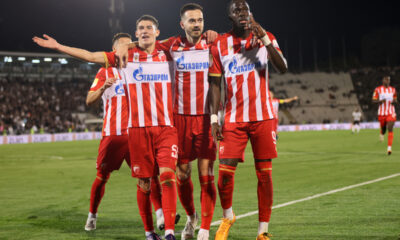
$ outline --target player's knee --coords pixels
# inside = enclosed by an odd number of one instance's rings
[[[145,186],[141,186],[138,184],[137,186],[139,190],[140,191],[146,194],[150,194],[151,190],[150,188],[146,188]]]
[[[204,176],[213,175],[213,171],[214,161],[206,159],[199,159],[198,170],[199,170],[199,174],[200,176]]]
[[[272,163],[271,159],[255,159],[256,174],[259,182],[264,183],[271,181],[272,177]]]
[[[144,192],[150,192],[151,188],[151,183],[150,178],[140,178],[138,181],[138,187]]]
[[[220,159],[220,164],[228,165],[229,166],[236,167],[240,159]]]
[[[190,167],[186,167],[178,166],[176,174],[178,179],[182,181],[188,180],[191,176],[191,171]]]
[[[204,169],[199,169],[199,175],[202,176],[206,176],[213,175],[213,168],[206,168]]]
[[[180,181],[184,181],[188,180],[191,176],[190,173],[182,172],[178,171],[177,173],[177,177]]]

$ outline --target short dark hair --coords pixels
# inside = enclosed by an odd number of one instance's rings
[[[157,28],[158,30],[159,24],[158,20],[153,16],[151,15],[142,15],[138,20],[137,18],[136,24],[136,28],[140,22],[145,20],[153,22],[153,23]]]
[[[227,13],[229,17],[230,13],[231,7],[233,4],[233,3],[242,1],[247,3],[248,6],[248,4],[246,0],[232,0],[228,3],[227,8]]]
[[[183,5],[180,10],[180,14],[181,18],[182,18],[186,11],[195,10],[201,10],[199,11],[203,12],[203,7],[201,5],[194,3],[188,3],[184,5]]]
[[[132,36],[130,34],[121,32],[122,33],[118,33],[113,36],[112,41],[112,45],[114,45],[116,41],[117,41],[121,38],[125,38],[124,37],[132,39]]]

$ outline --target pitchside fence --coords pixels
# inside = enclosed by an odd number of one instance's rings
[[[41,143],[46,142],[58,142],[69,141],[92,140],[101,139],[102,135],[101,132],[85,132],[83,133],[67,133],[45,134],[20,135],[10,136],[4,136],[0,137],[0,145],[11,144]],[[352,125],[351,123],[334,123],[332,124],[315,124],[293,125],[283,125],[278,127],[278,132],[312,131],[339,130],[350,130]],[[379,129],[379,122],[365,122],[360,124],[361,129]],[[395,122],[395,127],[400,128],[400,121]]]

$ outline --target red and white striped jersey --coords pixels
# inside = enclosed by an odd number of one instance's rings
[[[125,95],[124,86],[124,82],[118,74],[117,69],[109,67],[108,69],[100,68],[90,89],[91,92],[97,90],[103,86],[106,80],[106,79],[116,77],[118,80],[110,87],[106,89],[102,95],[103,107],[103,123],[102,136],[127,135],[128,119],[128,103]]]
[[[171,85],[173,73],[173,68],[170,56],[162,51],[154,50],[153,54],[148,54],[138,48],[129,49],[129,54],[127,67],[119,70],[120,74],[125,81],[128,96],[129,108],[129,120],[128,127],[168,126],[173,126],[172,109],[172,89]],[[105,53],[108,64],[115,66],[115,52]]]
[[[172,37],[165,41],[158,41],[157,48],[165,51],[169,51],[174,61],[175,78],[174,101],[174,113],[188,115],[202,115],[208,113],[207,100],[207,96],[209,85],[208,80],[209,58],[209,47],[205,39],[203,38],[195,45],[191,44],[185,37],[177,36],[179,37]]]
[[[252,44],[253,33],[252,33],[245,39],[238,38],[231,32],[223,35],[212,45],[211,50],[213,61],[209,70],[209,76],[221,76],[223,73],[225,77],[226,94],[225,109],[225,122],[247,122],[268,120],[274,118],[272,103],[269,93],[268,58],[268,53],[265,45],[256,44]],[[271,40],[274,47],[280,52],[278,44],[274,36],[268,32],[268,35]]]
[[[274,98],[273,97],[272,102],[273,112],[276,119],[278,119],[278,115],[279,109],[280,99]]]
[[[378,114],[378,116],[386,116],[396,114],[394,105],[392,103],[397,97],[396,89],[395,88],[390,86],[386,87],[382,85],[382,86],[377,87],[374,92],[373,97],[374,100],[385,100],[384,102],[379,105]]]

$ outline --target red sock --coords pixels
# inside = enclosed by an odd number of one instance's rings
[[[194,215],[195,211],[193,196],[193,184],[191,178],[188,178],[184,180],[179,180],[181,179],[177,178],[177,183],[178,195],[181,203],[186,212],[187,215],[190,216]]]
[[[258,197],[259,219],[260,222],[269,222],[270,220],[273,201],[273,195],[272,172],[272,161],[266,162],[256,162],[255,164],[258,181],[257,193]]]
[[[216,188],[214,182],[214,176],[200,176],[199,179],[200,179],[201,189],[201,199],[200,197],[201,205],[201,228],[204,229],[209,230],[213,215],[216,201]]]
[[[388,146],[392,147],[390,146],[392,146],[393,138],[393,132],[389,132],[388,135]]]
[[[139,210],[139,212],[143,222],[145,231],[150,232],[154,230],[153,224],[152,211],[150,197],[150,191],[146,191],[141,188],[137,184],[137,202]]]
[[[162,205],[165,222],[165,230],[174,230],[175,226],[175,218],[176,212],[177,196],[175,178],[175,172],[171,172],[167,171],[169,172],[165,172],[160,175],[160,181],[162,189]]]
[[[221,164],[220,163],[219,168],[218,189],[221,205],[223,209],[227,209],[231,207],[232,207],[232,202],[234,186],[234,176],[236,168],[228,165]]]
[[[161,199],[161,188],[158,176],[154,176],[151,180],[151,191],[150,198],[153,205],[155,211],[161,208],[162,208]]]
[[[110,175],[110,174],[105,175],[105,176],[98,172],[96,177],[92,185],[91,191],[90,204],[90,208],[89,210],[92,214],[96,214],[98,210],[98,206],[99,206],[102,199],[104,195],[105,191],[105,185]]]

